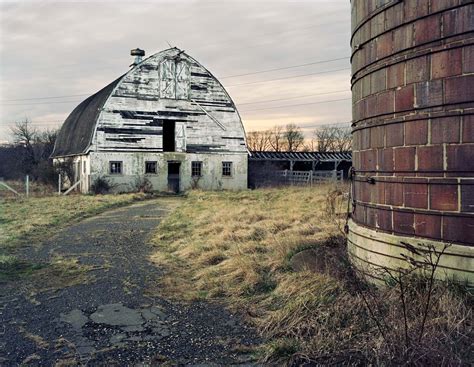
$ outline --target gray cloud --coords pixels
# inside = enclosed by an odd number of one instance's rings
[[[54,103],[38,104],[46,100],[7,101],[16,99],[93,93],[128,70],[131,60],[129,49],[137,47],[144,48],[148,55],[169,47],[167,41],[185,50],[219,78],[225,76],[349,56],[350,18],[350,3],[346,0],[278,1],[168,1],[119,2],[113,1],[52,2],[40,1],[1,2],[0,37],[0,141],[8,139],[9,127],[16,120],[28,117],[40,128],[56,127],[80,101],[80,97],[47,100]],[[235,86],[231,85],[350,67],[348,59],[340,61],[254,75],[220,79],[237,104],[270,99],[277,99],[344,89],[349,90],[349,71],[331,73],[264,83]],[[350,97],[350,92],[244,106],[239,108],[247,130],[257,130],[291,122],[303,125],[350,121],[351,101],[344,101],[310,105],[309,103]],[[264,108],[305,103],[309,105],[274,109]]]

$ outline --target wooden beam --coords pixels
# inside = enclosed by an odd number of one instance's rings
[[[8,185],[5,183],[1,181],[0,180],[0,185],[2,185],[3,186],[17,195],[20,196],[20,194]]]
[[[219,122],[216,118],[211,115],[197,102],[193,99],[190,100],[199,107],[206,115],[218,125],[221,129],[226,130],[225,126]]]
[[[67,190],[64,194],[65,197],[67,195],[73,190],[81,183],[82,179],[78,179],[80,180],[78,181]]]

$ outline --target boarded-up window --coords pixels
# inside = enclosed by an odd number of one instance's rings
[[[170,59],[163,61],[160,66],[160,98],[179,99],[188,99],[189,97],[190,72],[188,63],[182,60],[178,61]]]

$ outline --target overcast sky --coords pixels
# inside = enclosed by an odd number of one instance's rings
[[[16,121],[28,118],[39,128],[54,128],[59,126],[78,103],[127,71],[132,60],[130,49],[138,47],[145,49],[147,56],[167,48],[169,43],[184,50],[213,73],[223,84],[238,107],[247,131],[260,130],[293,122],[303,127],[308,137],[315,125],[351,121],[349,54],[350,22],[350,2],[346,0],[307,0],[197,1],[185,0],[163,1],[1,1],[0,34],[0,142],[9,139],[9,128]],[[234,76],[286,67],[292,68],[242,76]],[[315,62],[335,59],[339,60],[320,63]]]

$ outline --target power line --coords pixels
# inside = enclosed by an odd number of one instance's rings
[[[284,67],[263,70],[255,72],[239,74],[232,75],[220,77],[220,79],[230,78],[235,77],[245,76],[258,74],[271,72],[276,71],[302,67],[307,66],[325,63],[337,61],[342,60],[347,60],[350,58],[348,57],[342,57],[344,58],[339,58],[324,60],[303,64],[295,65]]]
[[[34,97],[18,99],[13,99],[1,100],[1,102],[21,101],[31,100],[44,99],[54,99],[70,97],[89,96],[92,94],[77,94],[75,95],[65,95],[59,96],[41,97]]]
[[[233,84],[225,86],[226,88],[229,87],[239,86],[246,85],[262,83],[277,81],[282,80],[290,79],[308,76],[324,74],[333,73],[331,72],[346,71],[351,69],[349,68],[345,68],[343,69],[339,69],[331,70],[320,72],[304,74],[299,75],[280,78],[270,79],[267,80],[250,82],[237,84]]]
[[[241,76],[251,75],[270,72],[275,71],[301,67],[306,66],[318,64],[331,62],[345,59],[349,59],[346,57],[344,58],[338,58],[334,59],[322,60],[305,64],[293,65],[285,67],[270,69],[262,70],[255,72],[248,73],[237,75],[226,76],[219,79]],[[87,94],[61,95],[62,96],[35,97],[12,99],[0,100],[0,102],[6,102],[25,101],[34,100],[53,99],[89,96],[93,93],[89,93]],[[321,74],[319,73],[315,73],[313,74],[300,75],[302,76]],[[346,69],[333,70],[335,71],[346,70]],[[321,73],[327,73],[326,71]],[[255,81],[250,83],[256,83]],[[234,84],[229,86],[235,86]]]
[[[280,106],[264,108],[253,109],[247,110],[240,110],[240,112],[244,112],[257,111],[263,110],[276,109],[292,107],[300,106],[313,105],[327,103],[334,102],[351,100],[353,98],[346,98],[344,99],[328,100],[310,103],[297,104]]]
[[[30,105],[49,104],[53,104],[72,103],[77,103],[83,101],[81,100],[74,100],[70,101],[57,101],[49,102],[51,101],[45,102],[41,102],[23,103],[18,103],[8,104],[0,103],[0,105],[5,106],[15,106]]]
[[[307,26],[294,28],[286,29],[282,31],[275,31],[258,34],[256,36],[260,37],[261,36],[272,36],[272,37],[276,35],[283,34],[295,31],[305,30],[314,28],[322,26],[334,25],[336,23],[332,22],[326,22],[322,23],[314,24]],[[209,43],[204,46],[212,46],[224,44],[228,45],[230,43],[228,38],[226,41],[210,43]],[[233,37],[229,39],[232,40],[239,41],[242,39],[239,37]],[[326,14],[334,14],[334,12],[329,12],[327,13],[320,14],[322,18]]]
[[[345,89],[343,90],[334,91],[328,92],[311,94],[292,97],[289,97],[277,99],[266,100],[251,102],[239,103],[235,103],[239,106],[253,104],[267,103],[268,102],[283,101],[303,98],[321,95],[335,94],[345,92],[351,92]],[[14,106],[31,105],[52,104],[73,103],[77,103],[83,100],[73,100],[71,101],[56,101],[52,102],[48,101],[44,102],[19,103],[11,104],[6,104],[0,103],[0,105],[7,106]]]
[[[327,100],[315,102],[298,104],[278,106],[273,107],[261,108],[245,110],[240,110],[240,112],[247,112],[264,110],[275,109],[300,106],[313,105],[327,103],[342,101],[350,100],[353,98],[345,98],[343,99]],[[335,93],[338,91],[334,91],[336,92],[323,93],[297,97],[281,99],[262,101],[255,102],[251,103],[245,103],[248,104],[261,103],[273,101],[277,101],[288,100],[307,97],[307,96],[320,95]],[[32,121],[32,124],[49,124],[60,123],[64,122],[62,119],[57,121]],[[342,90],[345,91],[347,90]]]
[[[253,102],[239,103],[235,103],[239,106],[253,104],[257,104],[270,102],[281,101],[296,99],[309,97],[321,95],[335,94],[345,92],[350,92],[350,90],[345,89],[343,90],[328,92],[311,94],[298,96],[285,98],[268,100],[265,100]]]

